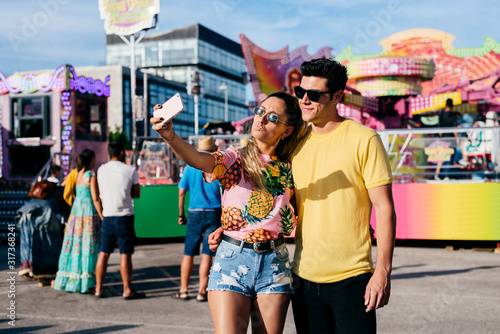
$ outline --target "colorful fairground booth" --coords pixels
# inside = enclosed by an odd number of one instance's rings
[[[79,152],[86,148],[90,148],[96,152],[97,159],[101,164],[107,160],[107,99],[110,95],[109,76],[102,81],[91,77],[79,76],[71,65],[62,65],[54,71],[17,74],[6,77],[0,72],[0,83],[1,141],[2,157],[0,161],[2,177],[11,181],[32,181],[48,163],[53,160],[63,168],[64,175],[68,172],[74,152]]]

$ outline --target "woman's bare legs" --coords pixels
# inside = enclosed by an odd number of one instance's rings
[[[275,334],[281,334],[283,331],[287,312],[291,297],[291,294],[259,294],[253,303],[251,315],[252,325],[252,334]]]
[[[225,291],[208,291],[208,302],[216,334],[246,334],[250,317],[251,301],[250,297],[235,292]]]

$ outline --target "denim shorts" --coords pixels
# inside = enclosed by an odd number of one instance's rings
[[[184,255],[193,256],[200,254],[200,244],[203,243],[202,250],[202,254],[211,255],[215,254],[209,249],[208,240],[209,235],[217,229],[221,224],[221,210],[212,209],[214,210],[189,210],[188,215],[187,228],[185,242]]]
[[[101,242],[100,251],[106,253],[112,253],[118,240],[120,254],[134,254],[135,238],[136,238],[134,226],[134,215],[130,216],[125,216],[103,217],[101,229]]]
[[[243,244],[238,246],[222,240],[217,250],[210,272],[209,281],[207,290],[228,291],[239,293],[252,298],[259,294],[288,293],[293,294],[291,267],[288,250],[285,242],[275,248],[264,253],[258,254],[252,249],[247,248],[243,248]]]

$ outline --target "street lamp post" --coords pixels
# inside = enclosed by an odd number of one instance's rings
[[[132,149],[135,150],[136,142],[136,108],[135,104],[136,94],[136,75],[135,52],[135,45],[139,43],[143,38],[145,36],[146,30],[143,30],[143,33],[136,39],[134,34],[130,34],[130,40],[121,35],[118,35],[126,44],[130,46],[130,59],[131,63],[130,68],[130,75],[131,89],[130,93],[131,103],[131,109],[132,131]]]
[[[227,122],[228,122],[229,115],[228,114],[228,87],[224,81],[219,87],[219,90],[224,90],[225,92],[225,97],[224,114],[224,121]]]

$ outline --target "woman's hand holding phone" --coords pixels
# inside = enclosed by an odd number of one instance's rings
[[[173,125],[171,119],[184,110],[184,106],[180,94],[176,93],[167,101],[163,105],[159,105],[159,104],[154,107],[153,118],[151,118],[151,123],[153,123],[153,130],[157,131],[160,136],[168,142],[172,141],[175,135],[172,129]]]
[[[152,129],[156,131],[163,139],[168,140],[172,140],[174,133],[173,128],[173,124],[172,120],[168,120],[167,122],[164,122],[164,119],[160,117],[152,117],[149,121],[153,124]],[[154,106],[154,111],[155,111],[162,108],[162,104],[158,104]]]

